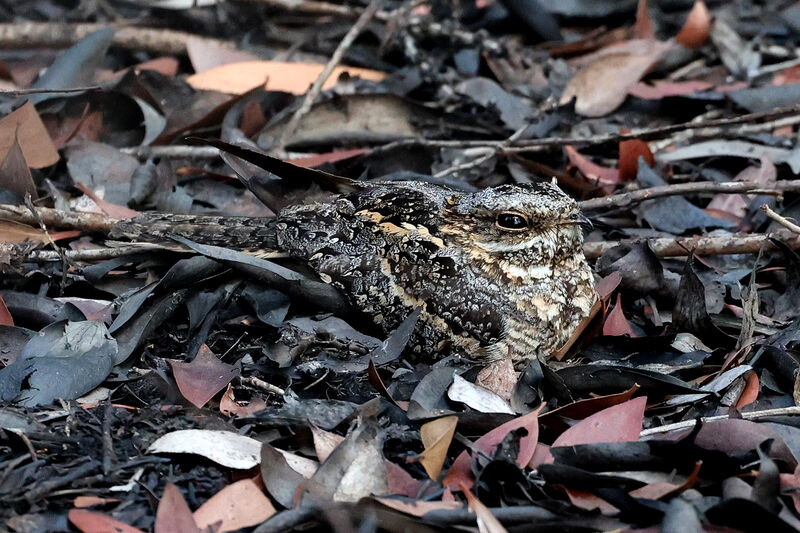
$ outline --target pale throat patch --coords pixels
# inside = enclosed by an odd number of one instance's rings
[[[488,252],[499,253],[519,251],[528,249],[538,245],[543,245],[551,248],[555,248],[555,243],[550,239],[543,239],[542,236],[537,235],[530,239],[517,243],[510,244],[501,242],[482,242],[476,241],[475,245]]]

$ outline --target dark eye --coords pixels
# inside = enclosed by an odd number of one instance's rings
[[[504,212],[497,215],[496,224],[499,228],[513,230],[520,230],[527,229],[529,225],[528,219],[523,214],[512,212]]]

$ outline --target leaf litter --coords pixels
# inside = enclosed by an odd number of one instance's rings
[[[796,530],[800,524],[799,467],[800,258],[797,116],[798,9],[776,2],[473,2],[454,10],[432,2],[106,2],[89,18],[55,0],[6,8],[0,65],[0,494],[3,522],[10,531],[132,531],[438,530]],[[575,335],[552,359],[515,366],[510,357],[484,367],[457,358],[405,357],[422,306],[386,337],[349,308],[341,294],[295,261],[237,250],[211,229],[206,243],[182,234],[185,228],[233,216],[252,217],[250,231],[260,231],[275,210],[375,179],[420,179],[468,192],[505,183],[551,181],[577,198],[594,224],[584,247],[603,297]],[[276,175],[186,137],[214,138],[294,162]],[[130,239],[132,224],[170,212],[159,243]],[[112,29],[119,16],[136,23]]]

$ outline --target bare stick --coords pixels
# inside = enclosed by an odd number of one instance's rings
[[[0,219],[10,220],[16,222],[37,225],[41,222],[52,227],[84,230],[88,231],[109,232],[118,221],[101,214],[63,211],[50,208],[36,208],[38,217],[22,206],[2,204],[0,208]]]
[[[800,226],[781,215],[780,215],[770,208],[767,204],[761,205],[761,209],[767,217],[773,220],[792,231],[796,233],[800,234]]]
[[[109,24],[93,23],[50,23],[16,22],[0,24],[0,47],[5,48],[68,47],[93,32],[109,27]],[[126,49],[142,50],[169,55],[186,55],[186,42],[191,38],[201,38],[227,48],[235,49],[234,45],[227,41],[202,37],[184,32],[167,29],[127,26],[111,24],[116,29],[113,44]]]
[[[142,146],[121,148],[120,151],[138,158],[139,159],[147,159],[151,157],[161,157],[175,159],[179,159],[183,158],[190,159],[213,159],[219,156],[219,151],[216,147],[206,146],[178,145],[167,145],[165,146]]]
[[[677,195],[699,193],[727,193],[734,194],[741,193],[771,195],[779,195],[786,191],[796,192],[800,191],[800,180],[783,180],[768,184],[756,182],[701,182],[665,185],[581,201],[579,204],[582,210],[593,210],[625,207],[654,198]]]
[[[310,110],[322,87],[356,38],[364,29],[384,2],[384,0],[372,0],[339,44],[325,67],[306,94],[300,106],[291,118],[282,133],[276,147],[277,152],[282,152],[286,144],[296,130],[300,121]]]
[[[743,419],[750,420],[778,416],[787,416],[800,415],[800,407],[796,406],[787,407],[740,413]],[[644,430],[640,432],[640,437],[668,432],[678,430],[693,428],[697,422],[696,420],[689,420]],[[718,416],[701,417],[702,422],[708,422],[729,419],[730,415],[718,415]]]
[[[590,242],[584,244],[584,253],[589,260],[597,258],[607,251],[619,245],[640,243],[646,241],[655,254],[659,257],[675,257],[686,256],[693,252],[699,255],[718,255],[748,253],[758,253],[760,248],[765,242],[770,243],[769,238],[774,238],[781,241],[793,250],[800,249],[800,234],[784,230],[780,230],[769,234],[737,234],[682,237],[671,237],[647,239],[631,239],[619,241],[612,241]]]

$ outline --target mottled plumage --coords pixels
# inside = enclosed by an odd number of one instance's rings
[[[365,313],[388,334],[418,305],[423,310],[409,348],[424,357],[459,352],[468,357],[494,360],[511,354],[515,360],[546,356],[563,344],[596,300],[591,272],[582,252],[582,218],[574,201],[553,185],[501,186],[466,195],[423,182],[373,182],[367,187],[325,202],[287,207],[278,216],[275,224],[277,249],[304,260],[326,281],[340,288],[354,306]],[[527,221],[526,227],[518,229],[502,228],[497,216],[517,215]]]
[[[299,167],[247,149],[212,140],[204,141],[291,181],[320,184],[329,190],[350,191],[320,202],[283,208],[275,219],[244,219],[231,223],[232,218],[169,216],[140,229],[135,224],[121,223],[116,233],[130,237],[145,233],[159,238],[175,232],[201,242],[255,251],[267,248],[304,260],[325,281],[339,288],[354,308],[363,312],[388,335],[417,307],[423,308],[408,348],[421,358],[437,358],[452,352],[480,360],[497,360],[511,354],[515,362],[536,357],[545,358],[562,345],[596,301],[592,274],[582,252],[582,224],[588,222],[580,213],[576,202],[552,184],[505,185],[467,194],[421,181],[360,182]],[[242,179],[260,198],[263,184]]]

